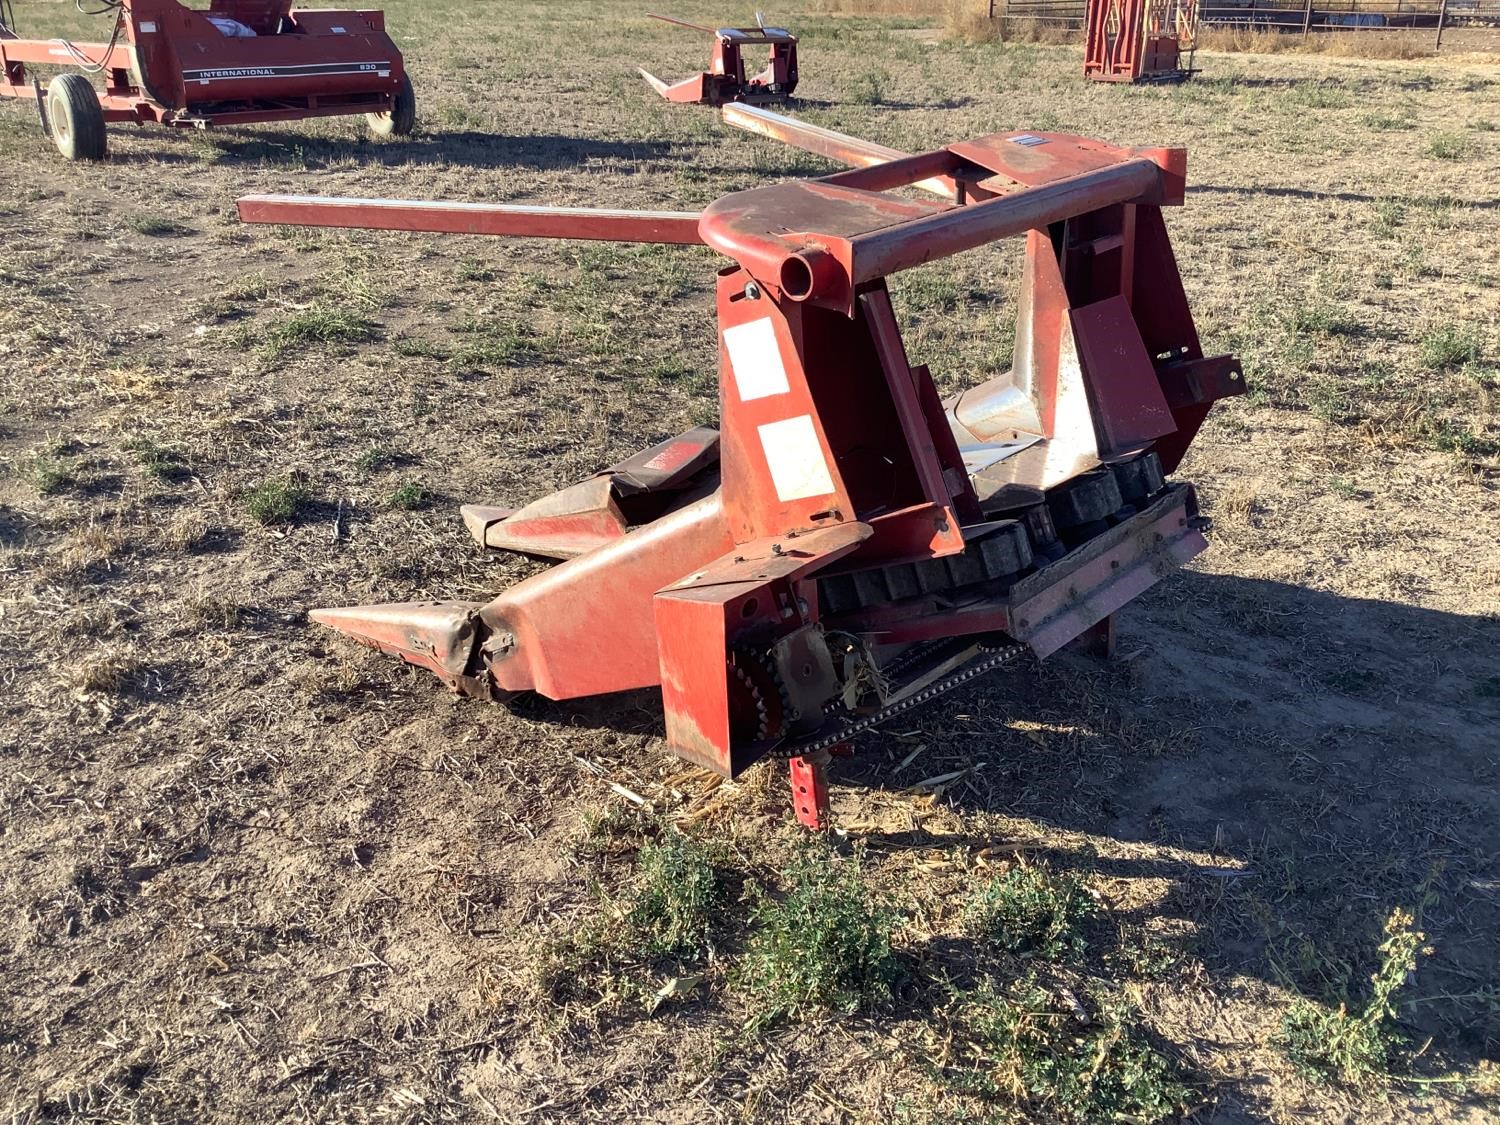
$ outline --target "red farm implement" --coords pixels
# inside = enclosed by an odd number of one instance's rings
[[[1198,0],[1088,0],[1086,5],[1084,70],[1086,77],[1101,81],[1128,82],[1179,82],[1197,72],[1192,68],[1198,28]]]
[[[195,10],[173,0],[101,0],[102,12],[115,15],[114,31],[106,44],[20,38],[10,17],[0,21],[0,96],[35,100],[44,125],[66,158],[102,159],[106,152],[106,122],[154,123],[195,128],[364,113],[377,135],[405,135],[414,127],[415,100],[401,55],[386,32],[381,11],[294,10],[290,0],[214,0],[208,10]],[[26,68],[39,65],[75,68],[53,78],[46,92]],[[104,89],[95,89],[88,74],[102,75]],[[0,13],[9,17],[8,0]]]
[[[753,28],[712,28],[650,13],[648,17],[711,35],[713,39],[709,70],[670,85],[642,68],[639,72],[653,88],[671,102],[719,105],[733,101],[760,102],[790,98],[798,82],[797,38],[786,30],[759,25]],[[757,46],[770,47],[765,70],[747,77],[743,49]]]
[[[534,691],[554,701],[660,685],[670,749],[697,765],[732,778],[765,756],[790,759],[797,817],[813,828],[826,823],[825,762],[859,733],[1028,653],[1044,658],[1080,636],[1107,643],[1114,613],[1206,547],[1193,486],[1168,481],[1215,400],[1244,390],[1236,359],[1203,356],[1161,212],[1184,201],[1185,153],[1179,149],[1129,149],[1053,133],[994,134],[912,156],[748,106],[725,107],[725,120],[858,167],[832,175],[753,188],[723,197],[700,214],[259,196],[239,201],[245,221],[345,227],[706,244],[728,260],[717,272],[720,424],[673,437],[520,510],[465,506],[462,518],[480,545],[559,561],[486,603],[426,602],[315,611],[314,619],[435,674],[456,692],[489,700]],[[927,368],[907,357],[887,281],[891,274],[1013,236],[1025,239],[1025,263],[1012,370],[943,401]]]

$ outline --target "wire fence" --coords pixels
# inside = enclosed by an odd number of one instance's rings
[[[1500,0],[1211,0],[1198,6],[1200,28],[1298,35],[1305,40],[1317,34],[1366,32],[1421,37],[1429,48],[1438,52],[1445,47],[1464,49],[1500,49]],[[1065,33],[1082,31],[1085,20],[1085,0],[988,0],[989,18],[1010,24]]]

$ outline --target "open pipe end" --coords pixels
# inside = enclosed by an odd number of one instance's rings
[[[844,272],[837,258],[821,248],[812,247],[787,256],[780,265],[778,283],[783,295],[793,301],[805,301],[815,296],[827,296],[845,283]]]

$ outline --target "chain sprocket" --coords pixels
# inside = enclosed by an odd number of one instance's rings
[[[731,728],[737,737],[762,742],[782,738],[792,717],[787,693],[774,670],[763,656],[738,648],[730,651],[729,672]]]

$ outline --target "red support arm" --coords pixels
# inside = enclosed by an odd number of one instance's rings
[[[241,198],[237,204],[242,222],[253,223],[442,233],[698,245],[703,241],[698,232],[698,212],[628,211],[605,209],[281,195],[255,195]]]

